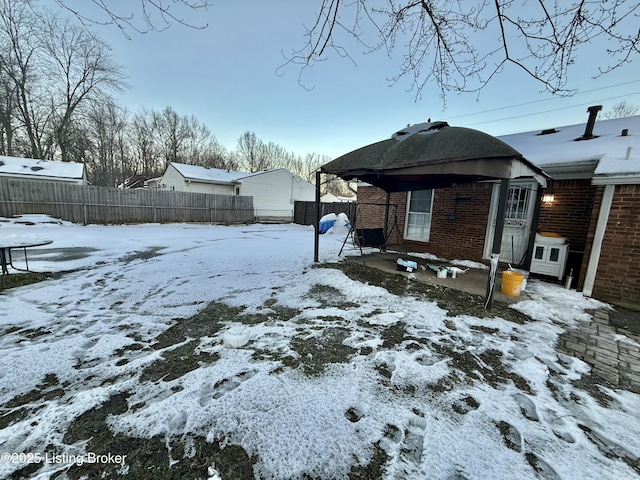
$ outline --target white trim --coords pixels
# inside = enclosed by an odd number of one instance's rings
[[[602,199],[590,255],[585,277],[582,293],[586,296],[591,296],[592,294],[599,262],[603,242],[612,202],[615,189],[615,185],[606,185]]]
[[[423,189],[431,191],[431,195],[429,211],[428,213],[424,212],[411,212],[410,207],[411,195],[413,191],[409,191],[406,199],[407,203],[406,205],[405,222],[403,235],[405,240],[415,241],[420,242],[429,242],[430,238],[431,226],[433,211],[433,205],[435,193],[435,190],[431,189]],[[409,222],[409,214],[421,214],[428,215],[428,227],[427,234],[426,238],[420,237],[412,237],[408,236]]]
[[[640,184],[640,174],[636,174],[632,175],[620,175],[600,176],[594,176],[591,183],[594,185],[619,185],[636,184]]]

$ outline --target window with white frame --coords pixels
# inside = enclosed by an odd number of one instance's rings
[[[429,241],[432,211],[433,197],[433,190],[415,190],[408,193],[407,214],[405,224],[405,239],[421,241]]]

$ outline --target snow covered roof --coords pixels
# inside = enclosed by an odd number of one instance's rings
[[[203,182],[223,184],[232,184],[241,183],[242,180],[260,175],[277,171],[284,171],[297,176],[284,168],[278,168],[269,170],[254,172],[243,172],[192,165],[171,162],[171,165],[186,179],[194,180]]]
[[[84,164],[75,162],[64,162],[48,160],[41,160],[26,158],[4,156],[0,156],[0,175],[15,175],[41,177],[50,177],[62,179],[84,179]]]
[[[196,180],[214,183],[227,184],[233,184],[236,180],[251,174],[247,172],[240,172],[223,169],[203,167],[203,166],[180,164],[182,163],[171,162],[171,164],[185,179]]]
[[[575,140],[582,137],[585,132],[586,122],[581,124],[550,128],[544,131],[533,131],[497,137],[523,154],[524,157],[547,171],[557,167],[592,163],[594,177],[614,177],[619,180],[625,177],[629,179],[636,177],[635,184],[640,176],[640,115],[606,120],[597,120],[593,129],[593,138],[586,140]]]

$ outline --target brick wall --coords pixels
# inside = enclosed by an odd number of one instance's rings
[[[408,251],[426,252],[447,258],[465,259],[482,261],[487,221],[491,198],[491,184],[467,184],[451,188],[435,190],[434,197],[430,238],[429,242],[405,241]],[[368,205],[366,203],[377,203],[384,204],[386,200],[386,192],[375,187],[358,187],[358,228],[370,228],[383,227],[384,207]],[[407,201],[407,192],[391,193],[390,203],[397,205],[397,216],[400,238],[404,237]],[[388,241],[394,242],[394,235]],[[394,222],[392,217],[390,223]]]
[[[640,185],[616,185],[605,235],[602,246],[601,255],[593,290],[593,297],[618,304],[640,307]]]
[[[586,180],[556,180],[550,183],[545,191],[554,191],[554,202],[550,204],[541,203],[538,229],[542,231],[555,232],[569,239],[571,251],[583,252],[587,241],[588,230],[596,192],[596,187],[591,184],[591,180]]]

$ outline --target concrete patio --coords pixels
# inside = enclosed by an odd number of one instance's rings
[[[424,259],[395,252],[383,252],[357,256],[346,257],[346,261],[357,262],[391,273],[409,275],[409,273],[396,270],[398,258],[418,262],[418,269],[411,273],[419,281],[446,287],[485,297],[489,270],[484,270],[472,268],[454,278],[450,276],[446,278],[438,278],[435,272],[426,266],[433,265],[452,266],[451,264],[428,259]],[[503,269],[499,268],[496,280],[494,295],[494,301],[512,304],[528,298],[525,291],[516,297],[506,295],[501,292]],[[461,267],[464,271],[467,267]]]

